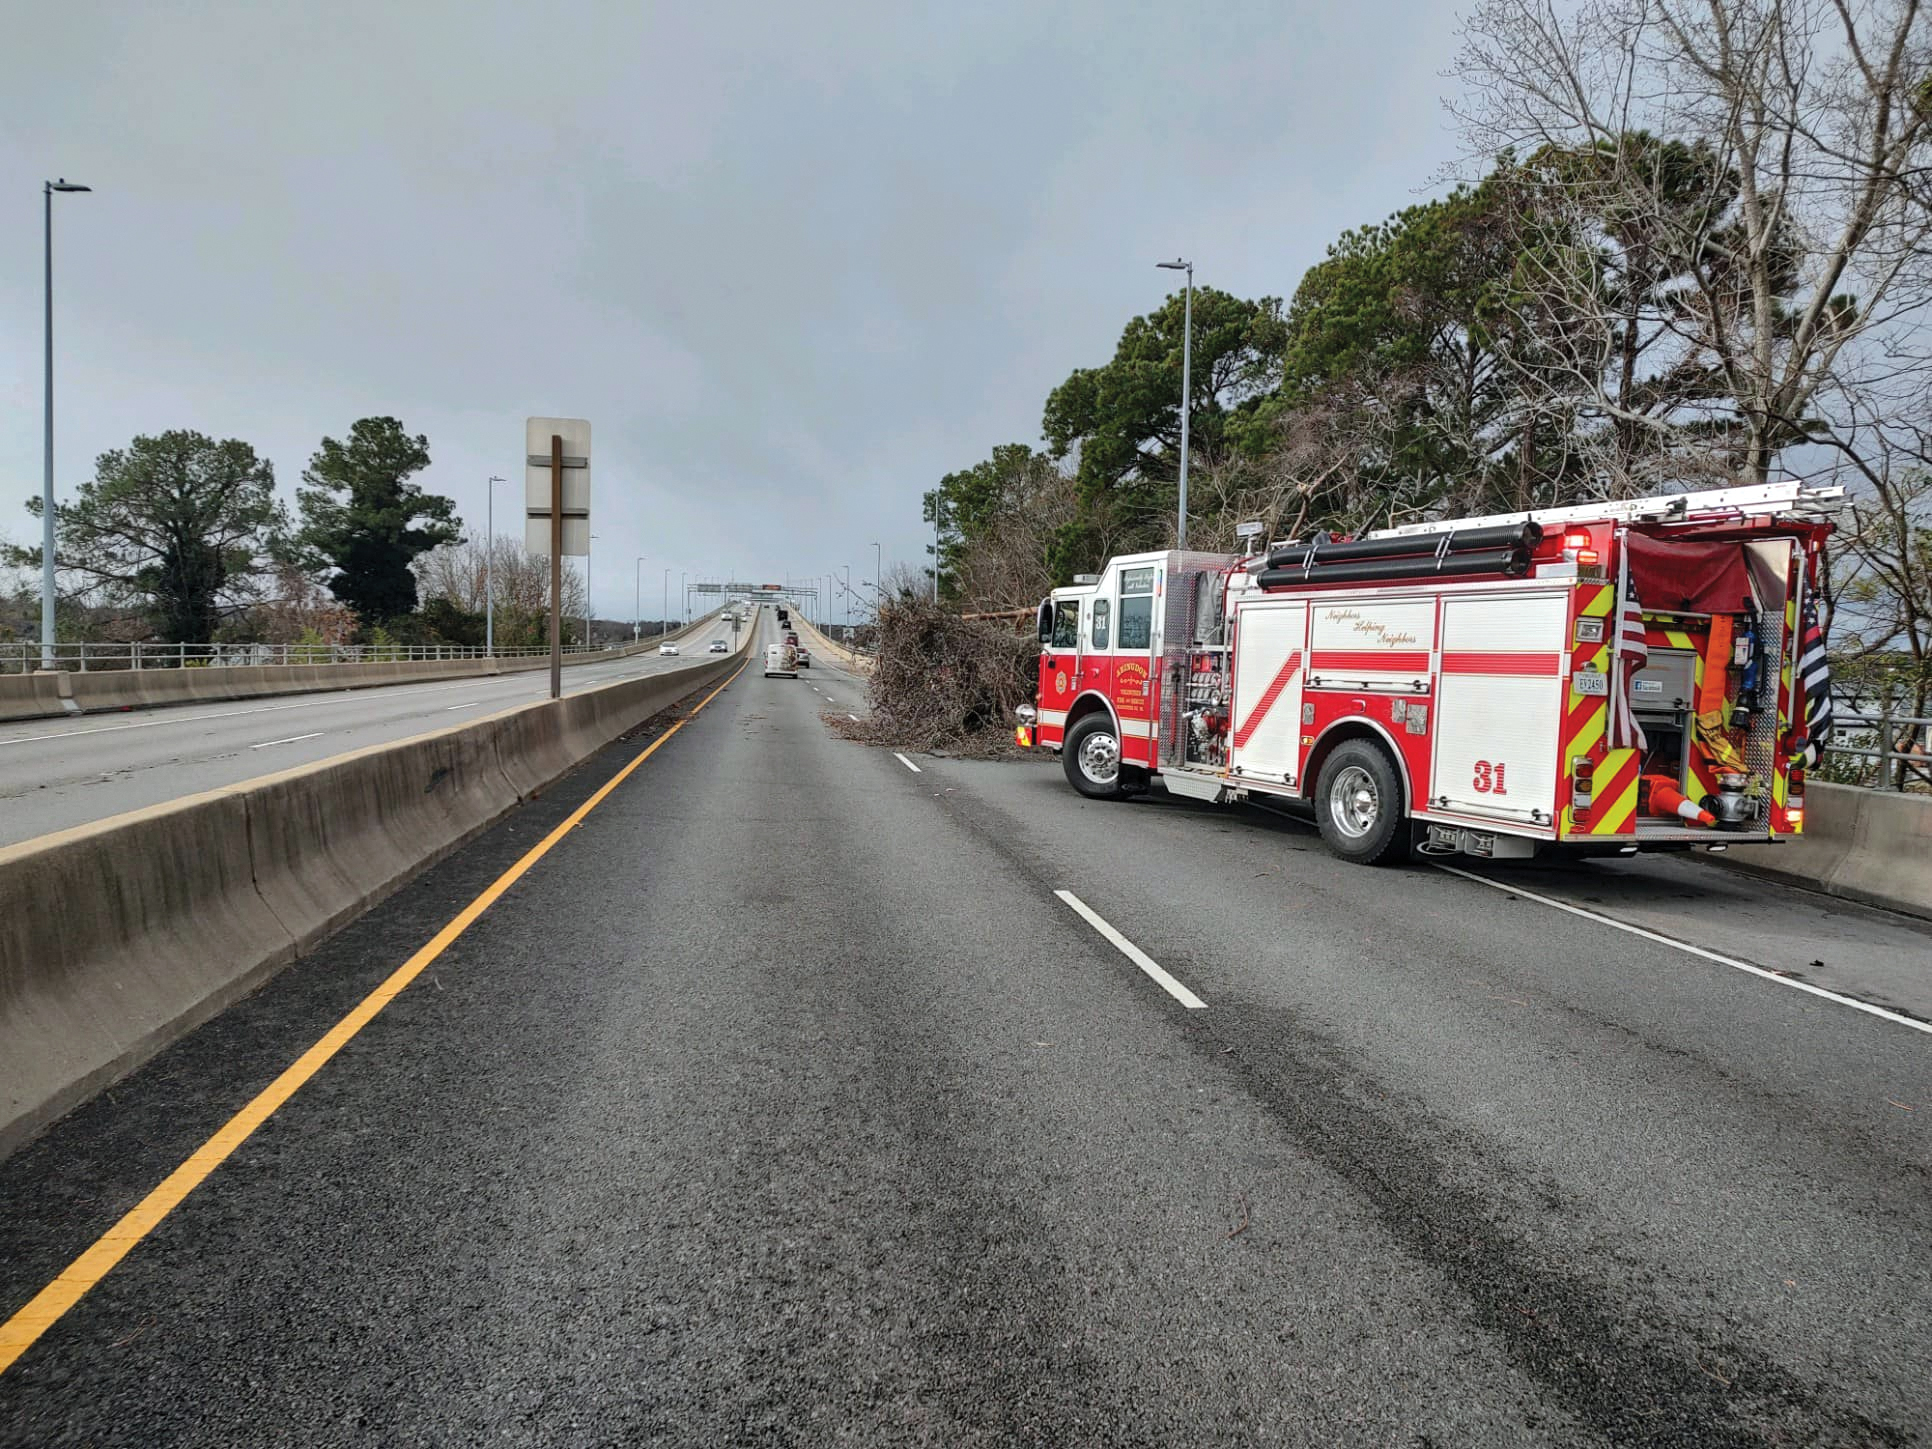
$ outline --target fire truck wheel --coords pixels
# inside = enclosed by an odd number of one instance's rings
[[[1121,799],[1127,794],[1122,775],[1120,743],[1111,719],[1106,713],[1094,713],[1080,720],[1068,731],[1062,751],[1063,764],[1068,781],[1080,793],[1093,799]]]
[[[1335,854],[1350,862],[1375,865],[1398,859],[1406,843],[1403,804],[1399,778],[1385,750],[1365,740],[1348,740],[1337,746],[1325,761],[1317,781],[1315,801],[1318,825],[1324,841]]]

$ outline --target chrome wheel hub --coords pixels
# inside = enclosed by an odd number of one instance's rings
[[[1381,801],[1373,776],[1361,766],[1350,765],[1339,773],[1330,789],[1328,805],[1333,824],[1345,836],[1354,840],[1368,835],[1379,821]]]
[[[1119,775],[1120,749],[1117,738],[1111,732],[1097,731],[1088,736],[1081,745],[1078,758],[1082,773],[1095,784],[1113,784]]]

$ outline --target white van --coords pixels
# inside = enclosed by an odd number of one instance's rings
[[[767,678],[774,677],[797,678],[796,653],[793,646],[783,643],[768,645],[766,650],[764,674]]]

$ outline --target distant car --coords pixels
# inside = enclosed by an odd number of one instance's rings
[[[796,663],[798,668],[809,668],[811,663],[811,658],[807,650],[799,646],[795,651]]]
[[[666,642],[660,645],[658,652],[660,656],[678,656],[680,652],[678,644]]]
[[[714,639],[709,646],[709,652],[715,654],[723,654],[729,652],[729,645],[724,639]]]
[[[796,632],[787,632],[785,642],[794,646],[799,645],[799,638]]]

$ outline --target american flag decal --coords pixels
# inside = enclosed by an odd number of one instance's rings
[[[1647,739],[1631,707],[1631,694],[1635,675],[1647,665],[1649,653],[1642,611],[1633,583],[1626,579],[1619,604],[1617,634],[1617,677],[1613,685],[1607,743],[1610,749],[1647,749]]]
[[[1831,698],[1831,679],[1825,636],[1819,622],[1815,600],[1807,595],[1803,605],[1799,674],[1804,700],[1804,721],[1808,742],[1805,753],[1806,768],[1815,766],[1828,746],[1833,725],[1833,710]]]

